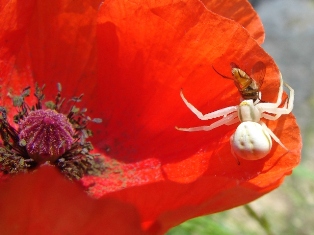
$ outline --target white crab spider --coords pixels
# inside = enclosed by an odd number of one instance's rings
[[[183,94],[182,89],[180,95],[184,102],[191,111],[201,120],[207,120],[219,117],[224,117],[208,126],[204,126],[188,128],[180,128],[176,127],[177,130],[190,132],[197,131],[208,131],[223,125],[230,125],[241,121],[234,134],[231,136],[230,140],[232,152],[235,157],[240,157],[249,160],[255,160],[263,158],[270,152],[272,145],[271,137],[286,150],[288,150],[279,139],[260,119],[263,118],[270,120],[275,120],[284,114],[288,114],[293,110],[294,95],[294,91],[288,84],[284,83],[285,86],[290,90],[289,101],[281,108],[279,107],[282,102],[283,86],[283,81],[280,73],[280,86],[276,103],[260,103],[259,99],[254,102],[252,99],[244,100],[238,105],[224,108],[204,115],[190,103],[186,99]]]

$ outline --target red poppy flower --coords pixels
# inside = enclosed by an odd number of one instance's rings
[[[92,141],[96,150],[105,160],[106,169],[102,177],[86,176],[81,181],[93,197],[99,198],[99,202],[87,202],[90,209],[96,204],[101,207],[118,208],[114,213],[119,213],[122,202],[132,206],[125,213],[135,214],[133,206],[139,212],[142,228],[153,234],[162,234],[172,227],[190,218],[224,210],[250,202],[279,186],[283,180],[299,162],[301,145],[299,129],[292,114],[282,116],[279,120],[266,122],[290,151],[286,151],[275,142],[269,155],[261,160],[251,161],[242,160],[239,166],[231,153],[229,140],[238,125],[222,126],[209,132],[186,133],[175,130],[175,126],[198,126],[210,123],[200,121],[187,108],[179,96],[181,87],[189,101],[204,113],[239,104],[240,94],[232,81],[222,78],[212,67],[225,74],[230,73],[230,63],[234,62],[248,72],[257,61],[262,61],[267,68],[261,91],[263,100],[273,103],[277,97],[279,82],[279,72],[273,60],[259,45],[264,39],[262,27],[257,15],[246,1],[225,2],[188,0],[184,1],[142,1],[108,0],[99,7],[101,0],[78,1],[58,0],[50,3],[41,1],[31,0],[26,2],[4,1],[0,3],[2,14],[0,35],[2,47],[0,51],[2,87],[1,93],[2,105],[10,110],[11,101],[6,93],[18,93],[28,85],[34,82],[47,85],[46,95],[49,99],[55,96],[54,88],[57,82],[62,83],[64,96],[70,97],[84,93],[83,105],[88,108],[89,114],[103,119],[102,124],[91,125],[94,135]],[[51,184],[51,177],[57,178],[56,185],[63,184],[49,168],[44,168],[30,176],[22,175],[17,179],[8,182],[11,186],[2,187],[2,192],[19,193],[15,185],[25,178],[31,192],[42,190],[34,186],[37,176],[41,178],[39,182]],[[43,207],[35,211],[40,216],[48,202],[43,191],[43,196],[33,199]],[[73,188],[72,193],[65,193],[68,183],[58,193],[66,196],[78,194],[82,201],[90,201]],[[126,223],[122,217],[120,226],[133,226],[136,221]],[[99,221],[103,221],[98,209],[94,216]],[[8,206],[15,203],[13,195],[11,200],[6,198]],[[104,217],[111,214],[104,209]],[[72,213],[71,204],[68,213]],[[66,213],[59,209],[60,214]],[[58,187],[49,187],[53,190]]]

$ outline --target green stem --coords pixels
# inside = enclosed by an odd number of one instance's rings
[[[267,235],[273,235],[272,231],[271,231],[269,222],[268,221],[264,216],[260,216],[254,211],[252,207],[248,205],[244,205],[244,208],[248,214],[256,220],[264,230],[265,231]]]

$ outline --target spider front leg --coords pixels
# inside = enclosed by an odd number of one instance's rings
[[[284,83],[284,84],[289,90],[290,91],[289,94],[288,102],[285,103],[284,107],[280,108],[279,107],[280,103],[281,104],[283,90],[282,85],[283,87],[282,77],[281,79],[281,83],[278,95],[277,102],[275,103],[260,103],[255,106],[260,110],[261,114],[262,112],[262,117],[270,120],[274,120],[278,119],[281,115],[285,114],[289,114],[292,111],[294,102],[294,90],[288,84]],[[275,116],[269,115],[270,114],[265,114],[266,111],[266,113],[275,114]]]
[[[223,116],[225,116],[233,112],[237,111],[237,106],[232,106],[215,111],[204,115],[190,103],[187,101],[183,94],[182,90],[181,89],[180,95],[182,99],[186,105],[199,119],[203,120],[207,120]]]
[[[235,123],[239,121],[238,119],[237,110],[237,106],[233,106],[229,107],[209,113],[204,115],[198,110],[190,103],[187,101],[183,94],[182,89],[180,95],[180,96],[189,109],[200,119],[203,120],[207,120],[219,117],[224,117],[219,120],[215,122],[208,126],[204,126],[188,128],[184,128],[174,127],[178,130],[183,131],[187,131],[191,132],[196,131],[208,131],[218,127],[222,125],[230,125]]]
[[[261,116],[262,117],[269,120],[276,120],[283,114],[269,115],[271,114],[262,113]],[[288,100],[286,100],[284,105],[283,108],[287,109],[288,107]]]
[[[272,108],[276,108],[280,105],[282,101],[283,87],[283,82],[282,75],[280,72],[280,83],[278,92],[277,99],[276,103],[262,103],[263,104],[265,104],[265,108],[267,105],[267,107]],[[261,103],[258,103],[260,104],[256,104],[259,105],[261,104]]]
[[[183,128],[175,127],[177,130],[184,131],[192,132],[197,131],[209,131],[220,126],[225,125],[231,125],[239,121],[237,113],[233,113],[231,114],[226,116],[208,126],[203,126],[187,128]]]

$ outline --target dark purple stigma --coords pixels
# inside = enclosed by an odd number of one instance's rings
[[[48,161],[53,162],[56,160],[68,150],[69,150],[74,142],[74,130],[72,126],[67,117],[63,114],[50,109],[45,110],[40,108],[39,110],[31,111],[25,119],[20,121],[19,126],[19,134],[20,144],[26,146],[26,149],[30,157],[32,157],[35,161],[40,162],[44,162]]]

